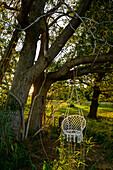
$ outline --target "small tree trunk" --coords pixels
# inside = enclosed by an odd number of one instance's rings
[[[36,97],[33,108],[31,115],[29,130],[29,134],[35,133],[36,131],[40,129],[42,124],[42,120],[43,114],[45,110],[45,106],[46,96],[49,89],[52,83],[51,80],[46,79],[45,83],[44,83],[43,87],[41,87],[44,80],[43,78],[43,74],[41,74],[38,79],[38,82],[35,82],[34,87],[35,85],[34,97],[39,93],[38,97]],[[42,88],[41,91],[38,89]],[[42,75],[42,79],[41,77]],[[42,80],[42,84],[41,82]]]
[[[92,99],[91,103],[90,110],[88,117],[96,119],[97,117],[98,101],[100,92],[100,90],[98,86],[94,86],[94,90]]]
[[[44,73],[41,73],[39,77],[38,77],[34,83],[34,91],[32,97],[31,110],[33,106],[33,109],[31,114],[30,125],[29,132],[30,134],[33,133],[40,128],[41,124],[41,116],[43,113],[43,107],[42,102],[43,104],[44,102],[44,98],[42,92],[40,92],[40,89],[44,80]],[[35,117],[36,114],[36,119]],[[34,100],[35,98],[35,102]],[[42,101],[43,99],[43,102]],[[41,114],[38,114],[39,113]]]

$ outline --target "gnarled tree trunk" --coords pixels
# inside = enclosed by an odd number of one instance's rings
[[[37,77],[37,75],[32,77],[32,70],[28,75],[27,73],[29,69],[33,66],[36,52],[37,44],[37,42],[41,33],[44,31],[43,24],[43,22],[44,21],[40,20],[32,26],[26,30],[25,40],[24,41],[24,45],[22,49],[17,67],[11,90],[11,94],[8,99],[7,104],[8,102],[7,107],[13,109],[15,105],[15,111],[13,111],[13,116],[11,111],[11,115],[12,119],[11,124],[13,129],[16,136],[19,136],[20,132],[21,124],[22,110],[22,106],[23,108],[25,103],[26,103],[30,87],[34,82]],[[26,26],[27,23],[28,25],[33,22],[34,22],[34,20],[42,14],[43,14],[44,8],[44,1],[38,1],[38,2],[34,0],[29,4],[32,6],[29,6],[30,12],[28,17],[28,15],[29,9],[27,12],[26,9],[27,8],[21,9],[25,11],[25,16],[23,15],[18,17],[18,20],[21,26],[22,27]],[[24,2],[23,0],[23,3],[25,3],[28,1]],[[23,8],[24,6],[26,4],[23,4]],[[11,97],[14,96],[16,97]]]

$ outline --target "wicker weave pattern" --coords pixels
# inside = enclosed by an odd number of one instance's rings
[[[69,137],[71,141],[71,139],[72,137],[75,143],[75,139],[77,136],[77,141],[80,142],[83,140],[82,135],[83,137],[82,132],[86,125],[86,121],[83,116],[77,115],[73,115],[66,117],[62,122],[62,129],[64,133],[67,137],[67,141]]]

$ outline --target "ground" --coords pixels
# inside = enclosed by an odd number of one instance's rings
[[[56,137],[56,135],[52,140],[50,135],[51,134],[45,134],[45,131],[44,134],[34,137],[35,138],[29,137],[26,141],[26,145],[28,148],[28,152],[31,158],[32,162],[37,170],[42,170],[43,165],[44,161],[48,162],[52,162],[54,159],[58,159],[58,152],[56,148],[59,147],[59,140],[55,139]],[[105,170],[111,170],[113,169],[113,165],[111,161],[110,163],[107,158],[106,160],[106,154],[103,149],[101,144],[97,144],[95,143],[93,148],[92,149],[86,157],[86,169],[92,170],[96,169]],[[31,165],[29,163],[29,169],[33,169]],[[110,149],[108,152],[112,152]],[[53,138],[53,135],[52,137]],[[109,153],[108,154],[109,156]]]
[[[41,170],[43,166],[44,161],[49,162],[53,161],[53,160],[58,158],[58,153],[56,148],[59,146],[59,141],[55,139],[51,139],[49,135],[47,134],[48,135],[42,134],[40,135],[39,135],[33,138],[31,137],[28,138],[25,143],[28,148],[28,152],[31,158],[31,159],[37,170]]]
[[[94,120],[87,119],[87,115],[89,111],[89,103],[86,103],[86,104],[82,106],[83,111],[87,120],[86,133],[87,138],[88,140],[91,136],[92,138],[91,142],[92,141],[94,145],[86,157],[86,162],[85,160],[86,166],[85,170],[93,170],[97,169],[102,170],[112,170],[113,168],[113,149],[112,151],[113,145],[113,107],[112,103],[102,103],[99,105],[98,112],[98,119]],[[34,136],[36,137],[28,137],[26,141],[24,142],[28,149],[27,152],[30,156],[31,162],[28,160],[29,163],[26,169],[31,170],[34,166],[37,168],[33,168],[37,170],[42,170],[43,165],[44,161],[51,163],[54,159],[58,159],[59,153],[56,147],[60,147],[60,142],[58,139],[60,132],[59,134],[58,127],[58,122],[56,118],[54,123],[51,122],[53,122],[52,118],[51,118],[47,127],[42,131],[41,136],[39,135]],[[65,112],[66,108],[65,103],[63,103],[60,107],[57,113],[55,113],[55,116],[60,116]],[[76,103],[74,106],[70,108],[70,113],[76,113],[78,109]]]

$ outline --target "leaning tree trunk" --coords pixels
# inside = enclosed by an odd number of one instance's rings
[[[34,86],[35,84],[35,92],[34,97],[35,99],[33,103],[32,101],[32,105],[34,102],[33,109],[31,114],[30,125],[29,130],[29,134],[35,133],[38,129],[39,130],[42,124],[42,120],[43,114],[45,110],[45,106],[47,93],[52,83],[52,80],[49,80],[47,77],[45,81],[44,78],[43,73],[41,78],[40,76],[40,79],[36,82],[35,82]],[[42,84],[41,82],[42,80]]]
[[[26,30],[25,40],[24,41],[24,45],[21,52],[14,79],[12,85],[11,92],[7,102],[8,103],[7,106],[8,110],[10,107],[12,111],[13,108],[13,115],[11,110],[11,113],[10,111],[11,119],[11,126],[13,129],[15,135],[18,136],[19,136],[21,127],[22,108],[26,102],[28,97],[29,90],[35,78],[37,78],[37,75],[33,77],[32,75],[32,71],[28,72],[32,66],[33,66],[36,52],[37,44],[37,42],[41,33],[44,31],[43,28],[43,20],[41,20],[39,21]],[[18,20],[21,26],[24,27],[23,23],[25,23],[29,21],[31,23],[39,16],[42,14],[43,14],[44,2],[42,1],[37,2],[33,1],[32,5],[30,7],[30,13],[25,17],[20,15]],[[25,10],[27,9],[22,9]]]
[[[100,92],[100,90],[98,86],[94,86],[94,90],[92,99],[91,103],[90,110],[88,117],[96,119],[97,117],[98,101]]]
[[[32,97],[31,107],[29,117],[31,116],[30,121],[30,125],[29,134],[31,134],[35,132],[36,129],[37,131],[40,127],[41,122],[40,121],[42,116],[43,110],[42,112],[43,108],[42,104],[41,100],[42,102],[42,98],[41,93],[42,95],[41,89],[40,89],[43,83],[44,79],[44,73],[45,72],[41,73],[34,83],[34,89]],[[37,117],[37,112],[38,114],[40,111],[40,113]],[[36,119],[35,117],[36,115]],[[29,121],[29,118],[28,119]]]

